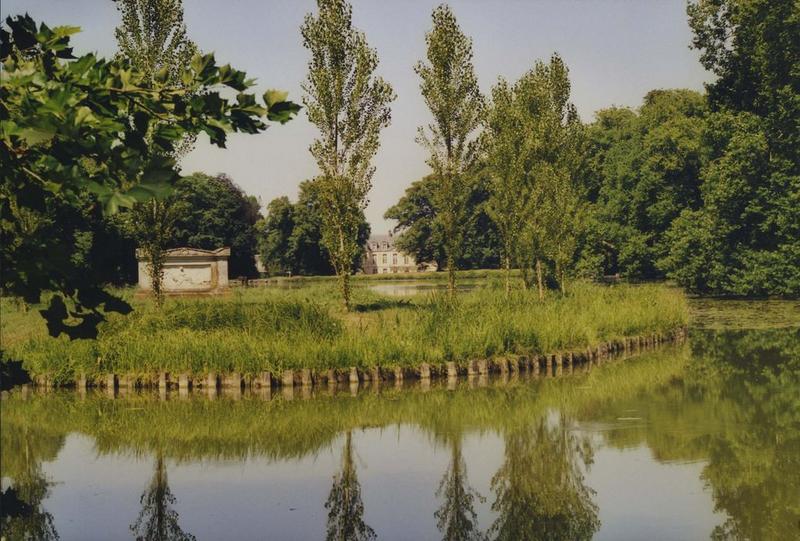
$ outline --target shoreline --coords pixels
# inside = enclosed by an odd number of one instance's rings
[[[459,362],[452,361],[441,364],[421,363],[415,366],[385,366],[366,369],[360,368],[314,370],[309,368],[284,370],[279,373],[264,371],[256,375],[246,375],[236,372],[224,373],[210,372],[198,374],[189,373],[171,374],[165,371],[148,377],[126,374],[109,373],[94,377],[80,376],[74,382],[56,383],[46,375],[37,375],[32,378],[32,386],[39,388],[75,388],[79,390],[98,388],[115,391],[119,389],[151,389],[188,391],[194,389],[206,390],[237,389],[307,388],[325,385],[343,384],[358,385],[362,383],[442,379],[452,380],[486,376],[526,373],[556,377],[571,374],[575,366],[598,366],[609,361],[631,358],[669,344],[682,344],[686,339],[689,327],[682,325],[667,332],[655,332],[606,341],[582,348],[571,348],[546,354],[505,355]]]

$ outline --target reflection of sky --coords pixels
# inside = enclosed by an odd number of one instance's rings
[[[594,539],[614,541],[637,540],[675,540],[708,539],[713,527],[725,521],[725,515],[714,514],[711,494],[704,490],[700,475],[706,462],[671,464],[658,463],[653,458],[651,452],[645,445],[631,449],[620,450],[611,448],[602,448],[595,453],[595,462],[586,478],[587,484],[597,492],[595,500],[599,507],[599,515],[602,525]]]
[[[324,508],[334,473],[340,468],[341,437],[329,448],[302,459],[273,462],[256,457],[240,462],[207,461],[178,465],[167,459],[168,478],[182,529],[200,539],[322,539],[328,511]],[[723,517],[714,513],[710,494],[704,490],[699,475],[704,464],[658,464],[645,446],[623,450],[600,447],[586,481],[595,491],[602,525],[596,539],[620,540],[631,539],[677,540],[706,538]],[[379,539],[438,539],[434,514],[440,503],[434,496],[450,460],[450,449],[415,427],[405,426],[353,432],[355,464],[365,506],[365,522],[374,528]],[[140,508],[139,497],[153,474],[153,456],[97,455],[90,437],[70,435],[55,462],[43,465],[46,473],[56,484],[43,506],[54,515],[56,529],[64,540],[109,540],[130,538],[129,525],[134,522]],[[491,479],[504,459],[503,439],[489,431],[483,434],[471,433],[463,439],[462,450],[470,484],[487,499],[484,503],[476,502],[479,527],[485,531],[493,522]]]

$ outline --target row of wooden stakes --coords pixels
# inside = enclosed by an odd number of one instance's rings
[[[119,388],[156,387],[164,390],[174,388],[185,390],[196,388],[263,388],[300,386],[305,387],[322,384],[357,383],[373,381],[402,381],[406,379],[456,378],[460,376],[485,376],[493,373],[502,374],[529,371],[536,375],[539,371],[558,373],[564,368],[587,363],[598,364],[615,356],[635,354],[663,344],[683,341],[686,336],[686,327],[680,327],[668,333],[655,333],[609,341],[580,350],[568,350],[549,354],[509,355],[488,359],[473,360],[460,364],[451,361],[438,366],[423,362],[416,367],[375,367],[364,369],[354,367],[344,370],[332,369],[320,372],[309,369],[282,370],[278,375],[267,370],[251,377],[235,372],[220,375],[214,371],[198,376],[183,372],[174,377],[167,372],[161,372],[157,377],[143,378],[138,376],[110,374],[94,379],[81,375],[74,384],[80,389],[91,387]],[[34,385],[41,387],[52,387],[52,382],[45,376],[34,377]]]

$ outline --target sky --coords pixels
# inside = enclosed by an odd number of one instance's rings
[[[638,107],[647,91],[659,88],[687,88],[699,90],[713,77],[700,66],[698,52],[689,48],[691,36],[685,12],[685,0],[449,0],[463,31],[473,39],[474,63],[482,91],[487,95],[499,76],[515,81],[539,59],[546,60],[557,51],[570,69],[572,100],[584,122],[592,121],[597,110],[611,106]],[[392,104],[392,125],[382,132],[381,147],[374,160],[376,171],[366,215],[374,233],[384,233],[395,224],[383,218],[383,213],[401,197],[408,186],[428,173],[425,150],[415,142],[417,127],[429,123],[430,117],[419,91],[419,80],[412,68],[424,55],[424,37],[431,24],[430,13],[442,0],[352,0],[354,26],[363,31],[381,59],[377,72],[392,85],[398,97]],[[188,35],[205,52],[214,52],[218,63],[228,63],[257,79],[257,95],[270,88],[288,90],[292,100],[301,103],[308,59],[298,30],[306,14],[315,10],[315,0],[183,0]],[[184,175],[197,171],[228,174],[246,193],[258,196],[264,206],[273,198],[285,195],[295,201],[299,183],[318,174],[308,148],[317,133],[302,112],[300,116],[286,125],[274,125],[259,135],[231,134],[225,150],[210,145],[204,135],[181,164]],[[116,52],[114,29],[121,18],[112,0],[3,0],[0,4],[1,17],[25,12],[51,26],[65,24],[81,26],[82,32],[74,37],[75,52],[81,54],[92,51],[108,57]]]

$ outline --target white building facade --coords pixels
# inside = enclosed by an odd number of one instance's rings
[[[433,263],[417,263],[414,256],[401,251],[396,247],[393,235],[372,235],[367,242],[362,262],[362,269],[365,274],[387,274],[410,273],[437,271],[437,266]]]

